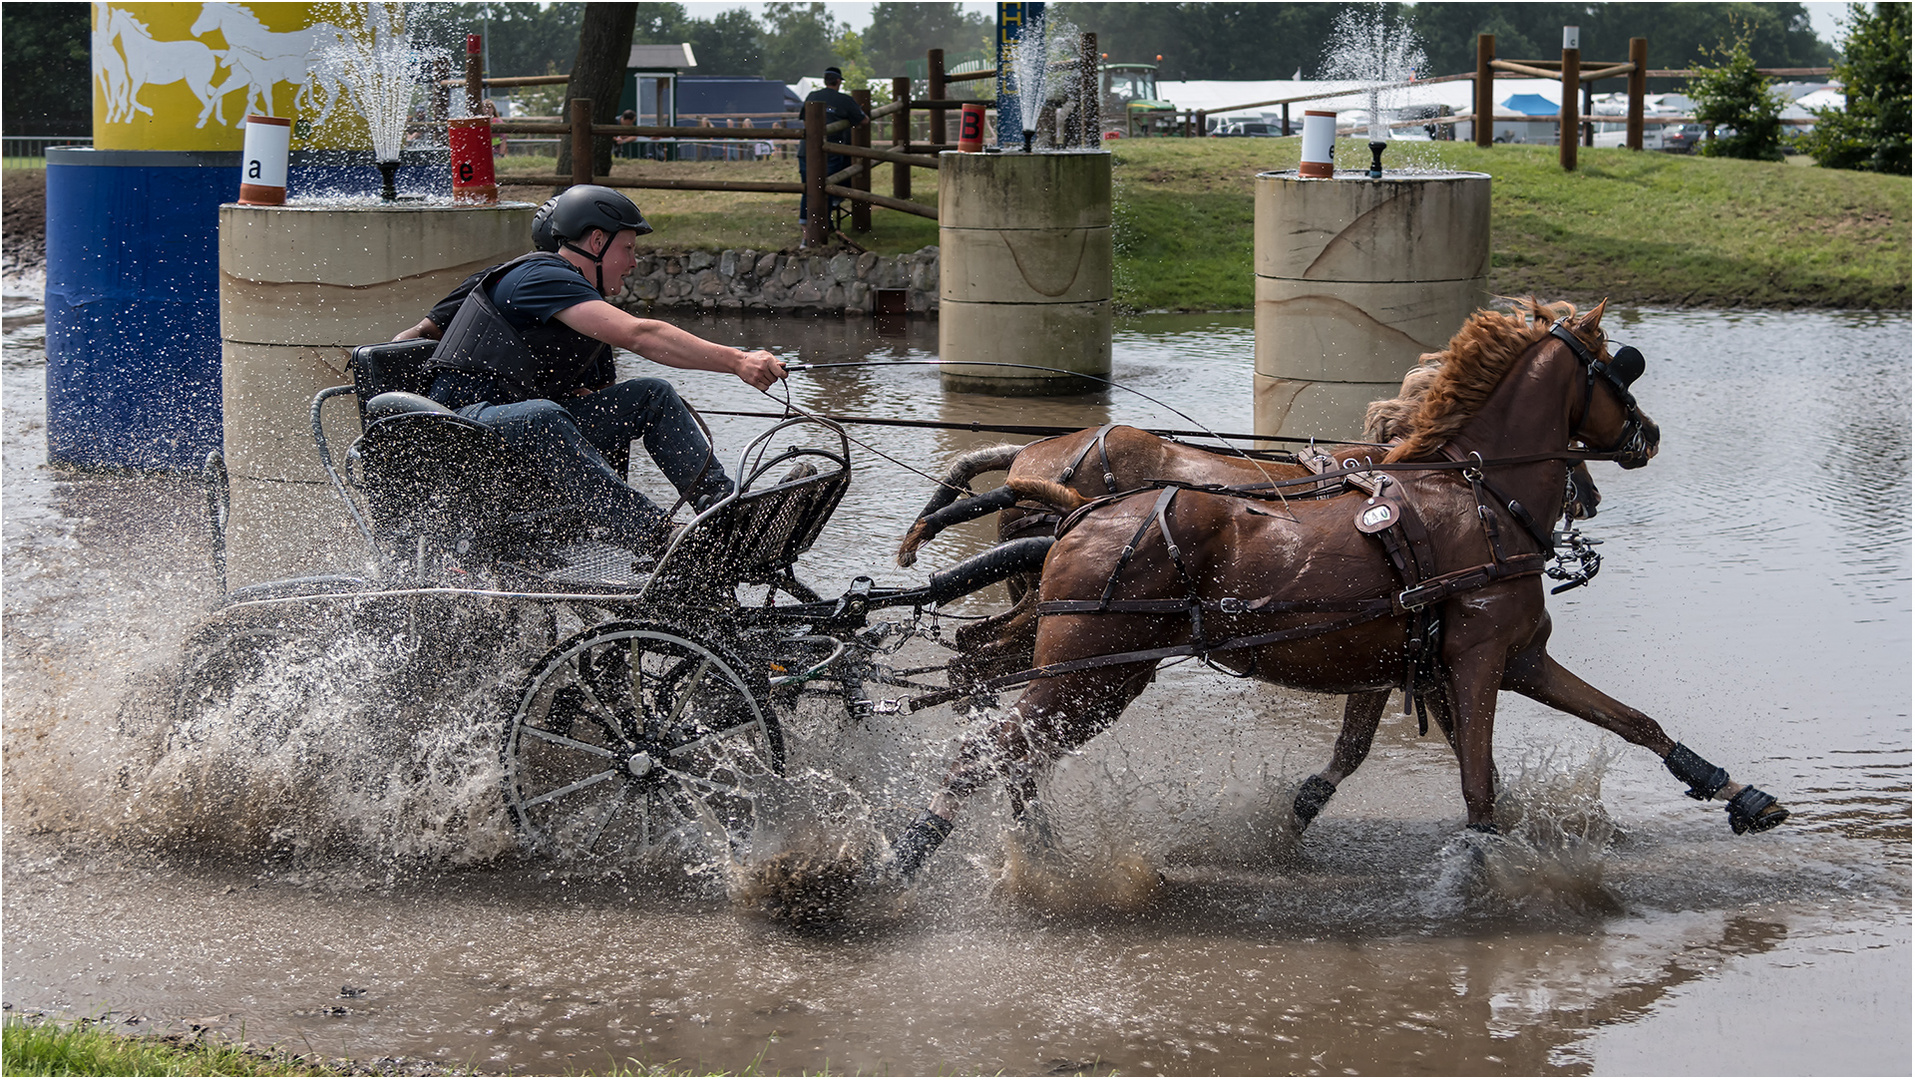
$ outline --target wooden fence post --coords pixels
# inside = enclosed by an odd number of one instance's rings
[[[1195,124],[1197,137],[1207,137],[1208,133],[1207,126],[1207,112],[1203,110],[1198,110],[1195,114]]]
[[[871,108],[871,95],[867,88],[852,91],[852,96],[867,119],[852,129],[852,145],[870,149],[871,143],[871,122],[868,118]],[[862,233],[871,231],[871,203],[854,199],[852,209],[853,231]],[[872,188],[872,163],[870,159],[859,159],[863,169],[848,186],[868,193]]]
[[[1282,127],[1283,135],[1287,137],[1292,134],[1292,130],[1290,110],[1290,103],[1286,101],[1282,103]]]
[[[909,77],[895,77],[893,81],[893,101],[903,106],[892,116],[892,150],[901,153],[909,153],[911,114],[909,106],[911,86]],[[892,177],[893,198],[909,200],[911,196],[911,185],[910,166],[902,163],[894,163]]]
[[[1643,150],[1644,134],[1644,110],[1645,106],[1648,52],[1646,37],[1630,38],[1629,59],[1634,66],[1628,78],[1628,108],[1626,134],[1626,146],[1630,149],[1639,151]]]
[[[943,49],[929,49],[927,55],[928,81],[928,94],[931,100],[944,100],[946,96],[944,53]],[[941,145],[948,142],[945,111],[940,108],[929,110],[929,142]]]
[[[1097,34],[1090,32],[1080,33],[1078,57],[1079,61],[1079,81],[1080,145],[1086,149],[1098,149],[1102,146],[1101,129],[1101,80],[1098,68]]]
[[[821,245],[825,240],[829,216],[828,197],[824,190],[827,171],[824,148],[825,111],[823,101],[811,101],[804,105],[805,136],[804,140],[806,201],[806,218],[804,223],[803,242],[805,246]]]
[[[1580,49],[1566,46],[1562,49],[1562,98],[1559,122],[1559,162],[1563,171],[1573,171],[1577,168],[1580,95]]]
[[[484,95],[483,74],[482,37],[476,34],[467,34],[467,52],[465,60],[465,74],[468,116],[483,116],[483,99]]]
[[[593,139],[591,131],[593,105],[590,99],[574,98],[571,102],[572,174],[570,183],[574,185],[591,184],[593,177]]]
[[[1494,79],[1491,64],[1495,57],[1495,34],[1478,34],[1477,43],[1477,66],[1475,90],[1475,114],[1472,120],[1475,142],[1478,147],[1487,148],[1493,144],[1494,108]],[[1289,128],[1286,105],[1285,131],[1288,135]]]

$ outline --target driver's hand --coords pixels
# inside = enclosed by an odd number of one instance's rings
[[[753,350],[742,353],[737,371],[738,377],[759,391],[767,391],[774,383],[786,377],[785,364],[766,350]]]

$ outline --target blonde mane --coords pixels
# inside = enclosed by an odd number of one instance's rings
[[[1392,462],[1427,458],[1453,439],[1489,398],[1519,358],[1546,336],[1556,318],[1576,316],[1578,310],[1568,302],[1545,304],[1532,296],[1508,301],[1513,309],[1507,312],[1483,309],[1474,313],[1440,353],[1425,354],[1404,382],[1407,391],[1411,379],[1427,371],[1428,388],[1406,420],[1374,405],[1365,421],[1390,422],[1391,429],[1405,438],[1384,460]],[[1600,330],[1578,334],[1600,355],[1607,347]]]

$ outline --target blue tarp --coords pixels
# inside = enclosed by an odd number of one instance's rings
[[[1510,97],[1500,106],[1505,110],[1527,116],[1548,116],[1552,117],[1560,115],[1561,105],[1537,94],[1517,94]]]

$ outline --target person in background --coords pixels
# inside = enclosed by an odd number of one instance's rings
[[[630,159],[636,157],[638,136],[634,135],[619,135],[613,137],[615,157]],[[625,126],[636,126],[636,110],[627,109],[618,115],[617,124]]]
[[[863,122],[866,116],[855,100],[840,89],[843,77],[841,69],[829,66],[823,73],[824,86],[808,95],[804,102],[818,101],[824,103],[825,120],[827,125],[843,120],[850,120],[853,125]],[[849,156],[827,153],[825,174],[832,175],[846,168],[850,162]],[[825,136],[827,144],[849,145],[852,141],[852,129],[848,128]],[[807,220],[807,196],[801,195],[799,218],[801,223]],[[806,158],[801,150],[799,154],[799,168],[801,181],[806,177]],[[835,207],[841,198],[831,197],[828,204]]]

